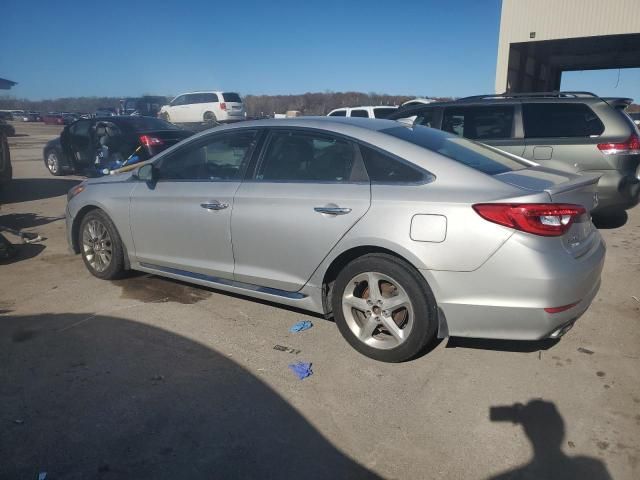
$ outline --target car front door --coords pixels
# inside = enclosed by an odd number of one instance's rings
[[[76,167],[85,168],[93,163],[96,151],[93,147],[91,132],[91,127],[95,121],[89,120],[79,120],[64,129],[61,138],[64,153],[72,162],[72,166]]]
[[[267,139],[253,179],[242,183],[235,196],[232,220],[232,232],[235,261],[235,280],[287,291],[296,291],[302,288],[323,259],[343,236],[368,210],[370,203],[370,185],[357,147],[349,141],[336,136],[303,129],[273,129]]]
[[[169,117],[170,122],[183,122],[182,118],[184,115],[184,110],[186,99],[186,95],[181,95],[173,100],[170,104],[168,109]]]
[[[243,129],[234,132],[214,134],[187,144],[160,159],[157,163],[157,181],[150,183],[140,182],[131,193],[130,214],[136,261],[144,267],[190,277],[213,279],[217,278],[232,279],[234,261],[231,240],[230,224],[234,195],[239,186],[256,141],[257,130]]]

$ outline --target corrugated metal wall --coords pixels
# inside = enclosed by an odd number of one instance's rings
[[[506,83],[510,43],[581,37],[635,33],[640,33],[640,0],[502,0],[502,9],[496,73],[496,92],[504,91]],[[530,39],[530,32],[535,32],[535,39]]]

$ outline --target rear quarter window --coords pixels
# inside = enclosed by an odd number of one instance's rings
[[[525,103],[522,107],[525,138],[557,138],[598,136],[602,134],[605,126],[595,113],[587,105],[580,103]]]
[[[375,183],[423,183],[428,180],[430,174],[418,168],[394,158],[375,149],[360,144],[360,148],[367,172],[371,181]]]
[[[226,92],[222,94],[222,95],[225,102],[236,103],[240,103],[242,102],[241,97],[236,93],[230,92]]]

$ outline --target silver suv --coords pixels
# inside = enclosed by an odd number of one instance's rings
[[[491,145],[544,166],[576,173],[593,173],[601,175],[598,186],[599,204],[594,213],[601,216],[616,214],[637,205],[640,193],[640,134],[638,128],[624,110],[633,100],[628,98],[601,98],[589,92],[554,92],[546,93],[485,95],[462,98],[453,102],[440,102],[400,109],[388,118],[399,120],[411,119],[413,123],[439,129]]]

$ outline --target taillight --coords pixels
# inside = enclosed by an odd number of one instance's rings
[[[226,104],[225,102],[221,102],[219,105],[221,110],[226,110],[227,106],[226,108]]]
[[[164,143],[161,139],[156,137],[145,135],[140,135],[139,139],[142,145],[146,147],[150,147],[154,146],[163,145]]]
[[[640,138],[637,134],[633,133],[625,142],[619,143],[605,143],[597,145],[599,150],[604,154],[608,155],[615,154],[633,154],[637,155],[640,154]]]
[[[553,307],[543,308],[546,312],[551,314],[560,313],[564,311],[568,310],[576,306],[580,302],[575,302],[570,304],[558,307]]]
[[[473,205],[473,209],[482,217],[488,221],[529,233],[544,236],[560,236],[566,233],[574,222],[581,216],[587,213],[585,208],[579,205],[567,204],[509,204],[493,203],[491,204],[479,204]]]

